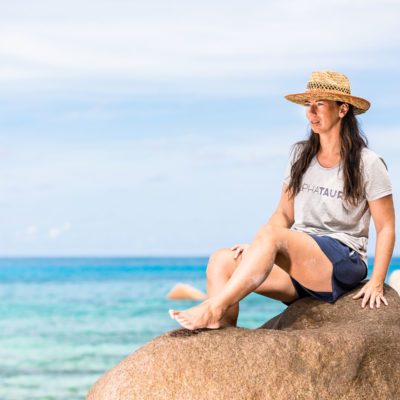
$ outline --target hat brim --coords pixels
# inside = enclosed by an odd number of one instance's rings
[[[318,91],[309,92],[294,94],[286,95],[285,98],[297,104],[305,105],[306,101],[313,99],[319,99],[334,100],[344,102],[353,105],[354,109],[354,114],[357,115],[361,114],[367,111],[370,107],[370,102],[362,98],[344,94],[339,94],[330,92]]]

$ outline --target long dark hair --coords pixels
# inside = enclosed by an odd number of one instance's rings
[[[340,134],[341,142],[341,147],[340,154],[342,163],[341,164],[344,182],[343,193],[344,198],[350,205],[355,206],[363,199],[364,194],[363,181],[361,167],[361,153],[363,148],[368,146],[368,140],[360,128],[357,120],[354,114],[353,106],[349,104],[349,110],[343,118],[341,122]],[[297,195],[300,191],[302,178],[314,156],[318,153],[320,146],[319,136],[311,128],[308,139],[294,144],[294,148],[297,144],[301,152],[299,156],[292,166],[291,173],[291,180],[287,190],[290,194],[290,198]],[[337,102],[338,106],[344,102]]]

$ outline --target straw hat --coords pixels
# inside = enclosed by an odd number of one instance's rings
[[[330,71],[313,71],[304,93],[291,94],[284,97],[288,100],[298,104],[305,105],[305,102],[310,99],[318,99],[335,100],[348,103],[354,106],[354,114],[360,114],[365,112],[370,108],[370,103],[365,99],[353,96],[351,94],[350,86],[348,78],[344,75]]]

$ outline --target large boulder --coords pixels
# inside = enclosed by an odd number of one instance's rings
[[[199,400],[240,399],[285,400],[298,399],[305,400],[400,399],[400,297],[390,286],[385,285],[384,290],[389,306],[381,305],[380,309],[361,308],[361,299],[353,301],[352,297],[361,286],[341,297],[333,305],[309,297],[297,300],[284,311],[258,329],[230,328],[215,330],[200,329],[195,331],[179,329],[164,334],[147,343],[101,377],[89,391],[86,400]]]

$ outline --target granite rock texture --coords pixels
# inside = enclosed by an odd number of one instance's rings
[[[258,329],[230,328],[215,330],[202,330],[191,331],[179,329],[161,335],[140,348],[102,376],[92,387],[87,396],[86,400],[189,400],[212,399],[309,400],[365,400],[400,400],[400,298],[396,291],[386,284],[384,289],[389,305],[379,309],[361,308],[361,299],[353,301],[352,297],[361,286],[341,297],[333,305],[311,298],[300,299]]]

